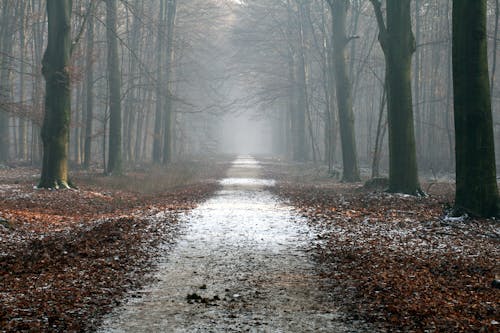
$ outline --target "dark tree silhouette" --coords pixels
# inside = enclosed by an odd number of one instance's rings
[[[456,152],[456,208],[480,216],[493,216],[498,215],[498,191],[497,187],[492,116],[487,57],[486,0],[453,0],[453,73],[455,128]]]

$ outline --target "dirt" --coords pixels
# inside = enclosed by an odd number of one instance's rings
[[[156,282],[139,291],[129,295],[129,301],[123,306],[116,309],[105,321],[99,332],[348,332],[371,331],[364,323],[352,321],[348,324],[344,321],[345,315],[337,310],[336,306],[325,298],[308,251],[315,234],[300,216],[265,188],[275,185],[273,180],[259,178],[261,167],[253,158],[247,157],[236,160],[228,172],[227,177],[219,182],[224,187],[212,198],[187,214],[180,222],[186,223],[182,235],[174,249],[164,258],[155,276]]]

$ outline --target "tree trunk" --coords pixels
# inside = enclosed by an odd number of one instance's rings
[[[296,90],[295,95],[297,99],[296,101],[297,105],[294,109],[294,113],[293,115],[295,126],[293,133],[292,133],[294,142],[293,161],[304,161],[307,159],[306,148],[306,128],[305,130],[306,122],[307,95],[306,76],[306,68],[304,51],[303,46],[305,42],[304,29],[302,22],[299,18],[299,27],[298,31],[299,35],[299,49],[297,52],[297,61],[295,61],[295,88]],[[300,0],[298,4],[300,12],[304,10],[302,7],[304,5]]]
[[[490,93],[491,97],[493,94],[494,87],[495,83],[495,78],[497,63],[497,54],[499,29],[500,9],[500,2],[499,0],[495,0],[495,25],[493,37],[493,51],[492,68],[491,72]]]
[[[387,0],[387,24],[385,24],[380,1],[376,0],[370,0],[374,6],[379,27],[379,39],[384,53],[386,64],[386,72],[389,136],[389,192],[410,194],[415,195],[421,194],[418,178],[414,128],[411,83],[411,59],[415,49],[415,41],[411,29],[410,0]]]
[[[166,17],[165,12],[165,0],[160,0],[160,8],[158,20],[157,51],[156,49],[157,65],[156,100],[155,119],[153,141],[153,149],[152,154],[154,164],[159,164],[162,159],[162,127],[164,99],[164,91],[163,84],[164,86],[163,63],[163,48],[165,24]]]
[[[107,16],[106,20],[107,24],[108,58],[108,68],[109,102],[110,115],[109,136],[107,174],[122,174],[122,133],[121,128],[122,124],[121,115],[121,95],[120,91],[121,85],[118,50],[118,44],[116,32],[117,22],[117,0],[106,0],[107,11],[106,9]]]
[[[42,162],[43,148],[43,144],[41,141],[41,128],[43,120],[37,115],[42,114],[44,93],[42,88],[43,82],[43,76],[41,74],[42,70],[41,66],[44,50],[44,37],[46,33],[46,24],[40,24],[47,20],[47,14],[43,7],[46,6],[42,0],[32,0],[32,13],[38,13],[43,12],[44,14],[39,20],[38,24],[33,24],[32,29],[34,56],[36,60],[34,67],[34,77],[32,90],[33,92],[33,99],[32,108],[33,112],[32,116],[35,120],[32,123],[31,130],[32,134],[31,139],[31,154],[30,158],[33,165],[38,164]]]
[[[9,141],[9,125],[10,117],[8,113],[8,106],[11,99],[10,74],[12,43],[13,45],[13,32],[12,30],[14,26],[12,21],[13,13],[13,3],[8,1],[3,2],[2,15],[2,28],[0,38],[1,47],[0,48],[1,53],[0,56],[0,113],[0,163],[9,161],[9,150],[10,146]]]
[[[491,102],[487,57],[486,0],[453,0],[453,73],[455,128],[456,154],[456,209],[465,211],[477,216],[498,216],[498,191],[497,187]]]
[[[70,142],[73,148],[73,162],[77,165],[81,164],[81,149],[80,137],[82,129],[82,120],[83,118],[82,113],[83,107],[82,103],[83,99],[82,96],[83,90],[81,82],[78,82],[74,90],[76,94],[72,117],[73,123],[71,127],[70,134]],[[77,66],[81,66],[78,63]],[[71,153],[71,146],[70,151]]]
[[[413,71],[414,79],[414,83],[413,87],[414,91],[414,106],[416,129],[416,133],[417,152],[420,159],[422,153],[421,149],[422,141],[422,127],[421,110],[420,103],[421,83],[420,85],[421,77],[422,66],[421,59],[421,51],[418,47],[415,52],[414,73]],[[421,15],[420,17],[421,0],[415,0],[415,37],[416,45],[420,45],[421,35]]]
[[[25,57],[26,31],[25,27],[26,9],[26,1],[20,2],[19,13],[20,24],[19,37],[20,66],[19,71],[20,71],[19,80],[19,100],[20,106],[22,111],[19,117],[19,131],[18,135],[19,145],[19,152],[18,156],[22,161],[26,160],[28,156],[27,146],[28,136],[28,123],[25,112],[25,93]]]
[[[86,57],[86,91],[85,130],[84,155],[84,160],[83,164],[85,169],[89,168],[92,161],[92,147],[93,125],[93,116],[94,93],[93,88],[94,82],[94,58],[93,60],[94,52],[94,20],[92,12],[88,17],[87,26],[87,34]]]
[[[41,134],[43,145],[43,161],[41,177],[39,188],[69,188],[68,173],[68,151],[71,101],[70,94],[70,76],[68,70],[70,63],[71,35],[71,18],[72,0],[53,0],[47,2],[48,26],[48,44],[42,62],[42,72],[46,82],[45,113]]]
[[[167,12],[167,17],[166,26],[167,30],[166,53],[165,84],[167,90],[166,94],[164,120],[163,157],[163,164],[168,164],[172,159],[173,151],[174,129],[173,112],[172,89],[171,76],[172,78],[174,59],[175,55],[174,50],[175,22],[177,7],[177,0],[167,0],[167,4],[166,8]]]
[[[332,11],[332,41],[334,62],[335,74],[337,105],[338,110],[341,140],[343,163],[343,181],[350,182],[360,181],[360,178],[357,157],[357,151],[355,138],[354,119],[354,115],[352,107],[351,84],[347,73],[345,53],[348,40],[346,36],[346,16],[348,8],[348,2],[344,0],[334,0],[329,1]]]
[[[321,17],[322,21],[321,28],[322,37],[321,54],[321,61],[323,77],[322,80],[322,86],[325,99],[324,118],[324,151],[325,161],[328,166],[328,173],[332,172],[333,154],[333,138],[334,132],[333,119],[333,109],[331,104],[333,92],[333,80],[332,78],[333,72],[330,59],[331,57],[330,45],[327,24],[325,7],[324,6],[324,2],[321,2],[322,13]]]
[[[386,103],[387,98],[386,89],[386,85],[384,84],[378,116],[375,141],[374,148],[372,164],[372,178],[380,177],[380,164],[382,149],[382,143],[384,139],[385,129],[387,124],[384,120],[384,114]]]

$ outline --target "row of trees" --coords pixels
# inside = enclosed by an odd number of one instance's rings
[[[3,0],[1,11],[1,65],[0,160],[6,161],[13,153],[20,159],[37,159],[39,127],[43,144],[42,187],[68,187],[67,158],[88,168],[97,159],[108,174],[122,173],[124,162],[129,164],[147,160],[166,165],[176,155],[208,149],[214,140],[214,113],[258,105],[273,124],[276,150],[297,161],[324,160],[332,171],[336,161],[342,161],[343,179],[348,182],[360,180],[360,165],[371,165],[372,176],[378,176],[380,168],[386,165],[389,172],[389,191],[420,195],[417,166],[429,171],[449,170],[457,165],[457,206],[480,215],[491,215],[497,208],[494,144],[490,94],[498,95],[495,86],[499,1],[379,0],[318,0],[190,1],[160,0],[146,3],[141,1],[43,0],[20,1]],[[40,104],[43,93],[39,72],[46,80],[45,109]],[[492,71],[488,73],[488,42],[491,46]],[[245,87],[245,93],[232,94],[231,86]],[[488,36],[487,17],[491,18],[493,34]],[[25,102],[25,96],[32,96],[31,103]],[[99,54],[105,45],[105,56]],[[42,60],[42,47],[47,46]]]
[[[418,177],[418,160],[423,169],[432,172],[453,170],[456,150],[457,192],[457,206],[479,215],[491,215],[497,211],[498,198],[496,184],[493,128],[490,93],[500,95],[491,85],[495,80],[495,69],[489,75],[487,44],[492,46],[491,59],[496,59],[496,45],[498,26],[498,2],[488,1],[376,0],[276,1],[247,1],[241,12],[241,23],[235,33],[237,45],[246,49],[241,66],[251,73],[258,72],[259,85],[245,80],[264,112],[273,110],[271,117],[284,126],[281,130],[283,138],[278,148],[296,160],[324,158],[331,166],[333,160],[343,160],[343,180],[348,181],[359,180],[358,147],[362,145],[362,165],[372,160],[372,176],[377,176],[383,159],[385,133],[388,132],[388,149],[389,191],[421,195]],[[486,33],[488,16],[495,27],[491,36]],[[335,146],[341,146],[341,155],[335,153]],[[453,126],[453,110],[455,110],[455,126]],[[282,115],[276,117],[276,108]]]
[[[220,97],[218,64],[224,61],[221,51],[213,46],[219,37],[220,21],[227,19],[219,1],[190,0],[181,2],[162,0],[148,2],[138,1],[118,1],[74,0],[70,2],[38,0],[23,1],[3,0],[0,4],[0,14],[3,19],[0,25],[0,64],[2,71],[0,126],[0,163],[31,163],[37,165],[44,163],[53,175],[44,175],[42,186],[68,186],[68,179],[54,175],[67,173],[61,167],[55,168],[57,157],[67,158],[74,167],[99,168],[109,174],[120,173],[123,167],[153,161],[158,164],[167,164],[175,155],[192,154],[200,151],[211,152],[215,146],[214,115],[225,109]],[[42,139],[47,145],[69,136],[71,140],[53,151],[45,146],[46,158],[42,161]],[[67,106],[62,104],[58,94],[67,89]],[[58,124],[55,120],[60,118],[64,108],[65,120]],[[44,86],[44,76],[47,81],[47,91]]]

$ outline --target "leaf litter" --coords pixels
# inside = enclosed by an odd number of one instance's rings
[[[35,331],[73,332],[95,330],[104,315],[121,302],[126,292],[137,289],[149,280],[148,274],[154,268],[155,258],[172,245],[178,230],[178,216],[195,207],[198,203],[211,195],[220,186],[214,181],[194,181],[187,185],[163,190],[156,193],[145,194],[130,190],[113,189],[82,179],[77,180],[81,189],[52,191],[33,188],[35,170],[19,168],[0,171],[0,245],[0,332]],[[214,173],[222,173],[225,167],[214,168]]]
[[[279,186],[273,190],[283,198],[291,202],[317,232],[317,239],[310,250],[315,254],[318,274],[323,278],[325,293],[334,299],[345,312],[350,313],[351,319],[360,319],[377,324],[388,331],[421,332],[495,332],[499,331],[499,307],[500,291],[494,284],[500,272],[499,221],[492,219],[475,219],[467,217],[460,219],[448,219],[444,212],[452,198],[449,184],[435,185],[433,193],[426,197],[416,197],[393,194],[363,188],[362,184],[346,184],[329,181],[319,184],[308,185],[294,181],[286,181],[283,176]]]

